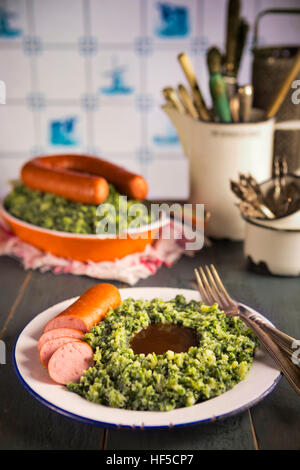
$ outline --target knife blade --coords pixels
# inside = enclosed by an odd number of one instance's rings
[[[196,108],[202,120],[206,121],[210,121],[210,114],[207,108],[199,87],[195,73],[191,62],[189,56],[185,53],[180,53],[178,56],[178,60],[180,64],[190,86]]]
[[[226,75],[233,75],[235,67],[237,44],[239,22],[240,4],[240,0],[228,0],[227,22],[226,43],[225,68]]]

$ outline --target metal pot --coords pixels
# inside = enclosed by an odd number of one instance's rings
[[[244,253],[251,269],[261,273],[285,276],[300,276],[300,220],[298,212],[288,216],[280,217],[270,220],[257,219],[252,217],[242,217],[245,221],[245,232]],[[268,180],[260,185],[264,195],[273,185],[272,180]],[[300,188],[300,177],[295,175],[291,175],[287,177],[287,182],[292,182]]]
[[[293,59],[300,46],[293,46],[289,45],[277,46],[258,47],[258,28],[260,20],[263,16],[270,14],[300,14],[300,9],[270,9],[260,12],[256,19],[254,30],[253,48],[252,81],[254,89],[254,106],[258,108],[266,110],[271,102],[275,92],[281,83],[287,72],[292,65]],[[274,154],[288,157],[287,158],[290,171],[296,171],[300,166],[300,132],[279,132],[275,135],[274,148]],[[300,105],[295,105],[292,101],[292,94],[295,90],[291,89],[281,106],[276,116],[279,121],[292,120],[299,120],[300,116]],[[300,80],[300,72],[296,78]]]

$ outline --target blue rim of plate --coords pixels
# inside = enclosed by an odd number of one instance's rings
[[[55,411],[64,416],[75,421],[99,427],[115,429],[132,429],[145,430],[166,429],[170,429],[194,425],[210,422],[215,422],[240,413],[252,407],[257,404],[271,393],[281,380],[282,376],[281,372],[268,389],[265,390],[260,396],[248,403],[227,413],[226,413],[209,418],[185,423],[174,424],[173,426],[168,425],[148,426],[134,426],[119,424],[114,424],[90,419],[65,410],[53,404],[41,396],[28,385],[23,378],[17,366],[15,353],[17,344],[20,336],[25,328],[25,326],[18,336],[13,349],[13,366],[17,376],[21,384],[29,394],[30,394],[42,404],[53,411]]]

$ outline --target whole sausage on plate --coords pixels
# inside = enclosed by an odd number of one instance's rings
[[[83,374],[85,370],[94,365],[93,354],[92,348],[86,343],[80,340],[69,343],[67,343],[58,348],[52,355],[48,363],[48,371],[51,378],[56,382],[62,384],[66,384],[69,382],[77,382]]]
[[[124,194],[133,199],[141,200],[146,198],[148,191],[148,187],[147,183],[143,177],[128,171],[117,165],[96,157],[72,154],[74,155],[61,155],[37,157],[29,161],[22,167],[21,174],[21,179],[24,184],[30,188],[36,190],[53,193],[71,200],[89,204],[99,204],[107,199],[109,192],[108,182],[116,186],[120,193]]]
[[[44,333],[51,330],[59,328],[71,328],[87,332],[91,327],[95,325],[103,319],[111,308],[113,309],[119,306],[121,302],[121,299],[119,291],[114,285],[104,283],[102,284],[97,284],[89,289],[64,311],[47,323],[44,330]]]

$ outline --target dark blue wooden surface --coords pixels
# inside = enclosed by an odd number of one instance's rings
[[[0,257],[0,339],[5,341],[7,349],[7,363],[0,366],[0,449],[7,449],[156,449],[300,449],[300,399],[284,379],[270,395],[250,410],[218,422],[170,430],[142,431],[118,430],[107,430],[75,422],[56,413],[41,405],[23,389],[14,372],[12,364],[12,349],[19,332],[34,316],[50,306],[64,299],[78,295],[91,286],[100,281],[91,278],[68,275],[55,276],[50,273],[24,272],[17,261],[6,257]],[[201,264],[213,262],[219,269],[226,286],[234,297],[260,311],[283,330],[300,339],[300,278],[278,278],[259,275],[246,270],[240,243],[218,242],[200,252],[194,258],[184,257],[171,268],[164,267],[154,276],[139,282],[136,286],[159,286],[185,288],[195,288],[193,280],[193,268]]]

